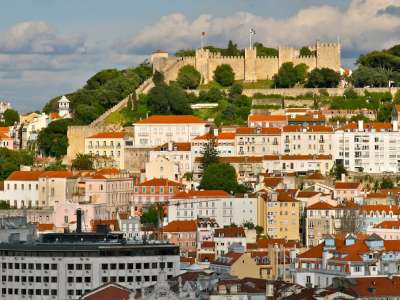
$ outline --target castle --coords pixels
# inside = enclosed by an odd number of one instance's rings
[[[340,44],[336,43],[322,43],[318,41],[314,45],[308,48],[315,54],[310,56],[300,56],[300,49],[288,47],[279,47],[279,55],[271,57],[258,57],[255,48],[245,48],[245,56],[223,56],[219,53],[213,53],[206,49],[196,49],[195,56],[185,57],[173,57],[165,52],[159,51],[152,54],[151,59],[154,69],[163,73],[167,81],[176,80],[180,68],[185,65],[192,65],[201,73],[203,84],[213,80],[214,71],[220,64],[227,64],[231,66],[235,74],[235,80],[252,81],[270,79],[277,73],[281,65],[287,62],[291,62],[295,65],[303,63],[309,67],[309,71],[315,68],[329,68],[339,72],[341,65],[341,51]]]

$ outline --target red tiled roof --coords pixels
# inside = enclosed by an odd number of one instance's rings
[[[179,192],[175,194],[173,198],[177,199],[184,198],[182,199],[201,198],[208,198],[210,197],[227,198],[232,196],[228,193],[222,190],[207,190],[197,191],[191,190],[188,192]]]
[[[263,157],[261,156],[227,156],[223,157],[219,157],[219,161],[221,162],[228,163],[262,163]],[[196,160],[197,162],[197,157]]]
[[[181,256],[180,258],[180,262],[182,263],[193,264],[195,263],[195,258],[193,257],[185,257]]]
[[[322,122],[325,121],[325,117],[323,114],[319,113],[307,113],[304,115],[300,115],[290,116],[289,121],[302,122],[309,122],[318,121]]]
[[[9,135],[4,133],[0,132],[0,139],[12,139]]]
[[[95,138],[112,139],[117,139],[124,138],[126,134],[125,132],[101,132],[89,137],[90,138]]]
[[[53,118],[53,120],[61,118],[58,112],[51,112],[49,115],[52,120]]]
[[[383,212],[389,213],[390,211],[394,213],[395,214],[400,214],[400,207],[395,205],[362,205],[361,208],[362,211],[369,212],[373,211],[374,212]]]
[[[283,178],[281,177],[265,177],[263,181],[265,186],[268,187],[272,188],[276,188],[280,183],[283,183]]]
[[[191,115],[153,115],[145,119],[141,120],[135,123],[138,124],[176,124],[191,123],[189,124],[196,123],[206,123],[205,121],[198,117]]]
[[[40,176],[46,172],[42,171],[13,171],[6,180],[20,180],[33,181],[37,181]]]
[[[383,130],[390,130],[392,129],[392,125],[391,123],[375,122],[373,123],[364,123],[363,126],[364,129],[369,130],[374,129],[378,131]],[[358,129],[358,124],[354,122],[347,124],[341,128],[339,129],[353,131]]]
[[[81,297],[80,299],[83,300],[128,300],[130,296],[131,292],[129,289],[114,283],[108,283],[102,286],[101,286],[94,290],[89,292]]]
[[[313,126],[308,126],[307,129],[308,132],[332,132],[334,131],[332,126],[322,125],[311,125]]]
[[[201,262],[210,262],[214,260],[215,260],[215,254],[213,253],[200,253],[198,256],[198,261]]]
[[[250,135],[255,134],[274,135],[280,135],[281,131],[281,129],[280,128],[272,127],[261,128],[245,127],[240,127],[236,129],[236,134],[239,135]]]
[[[215,247],[215,242],[213,241],[203,241],[201,245],[201,248],[210,248],[214,249]]]
[[[98,174],[105,175],[110,175],[119,174],[120,172],[121,171],[117,168],[101,168],[103,169],[99,169],[95,172]]]
[[[351,278],[352,283],[345,286],[353,296],[354,295],[357,299],[367,299],[390,298],[394,297],[396,298],[400,297],[400,277],[396,276],[391,277],[393,278],[385,277],[367,277]]]
[[[359,182],[336,182],[335,185],[335,189],[358,189],[360,187],[361,183]]]
[[[374,228],[387,229],[400,229],[400,221],[396,220],[394,221],[384,221],[380,223],[375,225]]]
[[[197,222],[194,220],[184,220],[180,221],[176,220],[169,223],[165,226],[163,227],[163,231],[166,232],[195,232],[197,229]]]
[[[245,237],[245,233],[243,228],[241,227],[227,227],[223,228],[219,228],[215,229],[214,237]]]
[[[370,192],[372,193],[368,193],[366,197],[366,198],[370,199],[368,198],[387,198],[388,194],[387,196],[387,193],[381,192]]]
[[[160,187],[169,186],[179,186],[183,185],[181,184],[178,182],[177,182],[162,178],[154,178],[141,183],[140,182],[139,186],[162,186]]]
[[[332,156],[328,155],[264,155],[263,158],[265,160],[330,160]]]
[[[174,151],[190,151],[191,149],[191,143],[177,142],[173,142],[172,145],[173,149],[177,149]],[[167,151],[168,149],[168,143],[166,143],[162,145],[154,148],[155,151]]]
[[[292,198],[292,197],[291,193],[287,192],[280,192],[279,191],[277,200],[281,202],[300,202],[296,200]]]
[[[251,122],[270,122],[283,121],[283,122],[288,120],[288,117],[285,115],[269,115],[255,114],[251,114],[253,115],[249,115],[248,120]]]
[[[320,192],[310,191],[300,191],[297,195],[296,197],[299,198],[308,198],[313,197],[319,194],[321,194]]]
[[[49,224],[43,223],[38,223],[40,224],[36,224],[36,230],[40,232],[45,231],[50,231],[54,230],[54,224],[50,223]]]
[[[214,136],[213,134],[209,133],[202,136],[199,136],[194,139],[196,140],[208,140],[214,138],[218,140],[230,140],[235,138],[235,132],[221,132],[217,135],[219,136]]]
[[[315,172],[305,177],[305,179],[310,180],[323,180],[324,178],[324,176],[319,172]]]
[[[307,210],[326,210],[333,209],[336,207],[331,205],[330,204],[323,201],[318,201],[320,202],[315,203],[312,205],[307,207]]]
[[[74,174],[70,171],[46,171],[39,177],[54,178],[63,178],[72,177],[73,175]]]

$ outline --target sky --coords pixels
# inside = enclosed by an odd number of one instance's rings
[[[11,102],[13,107],[22,112],[40,110],[49,99],[75,90],[83,86],[88,78],[100,70],[107,68],[125,68],[134,66],[143,61],[155,50],[159,49],[171,52],[184,48],[200,47],[200,32],[207,32],[206,43],[224,47],[231,38],[242,48],[248,45],[249,28],[254,28],[256,32],[254,40],[272,47],[281,45],[299,47],[313,44],[317,39],[326,42],[340,41],[342,45],[342,65],[352,67],[359,54],[373,50],[388,48],[400,42],[400,0],[145,0],[2,0],[0,12],[0,98]]]

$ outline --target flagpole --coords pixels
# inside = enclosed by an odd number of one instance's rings
[[[249,32],[250,36],[249,38],[250,44],[250,49],[252,49],[252,31],[250,28],[250,34]]]

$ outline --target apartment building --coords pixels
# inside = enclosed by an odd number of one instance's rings
[[[254,128],[250,127],[240,127],[236,129],[235,141],[236,147],[236,151],[237,155],[242,156],[262,156],[266,154],[279,154],[281,145],[281,129],[274,127],[264,128],[258,127]]]
[[[196,253],[197,247],[197,220],[190,220],[186,221],[176,220],[169,223],[163,227],[164,239],[170,241],[171,243],[179,246],[181,256],[188,256],[192,253]]]
[[[336,183],[335,181],[334,192],[334,198],[340,201],[347,201],[354,200],[354,198],[362,196],[362,192],[363,186],[361,182],[355,182],[337,181]]]
[[[372,226],[374,227],[368,227],[366,232],[370,235],[372,234],[376,234],[385,240],[400,240],[400,221],[398,220],[387,220]]]
[[[270,173],[291,173],[296,172],[300,174],[305,174],[317,171],[324,175],[329,173],[333,165],[332,157],[329,155],[319,155],[300,154],[296,155],[265,155],[263,158],[263,169]]]
[[[133,124],[134,128],[134,141],[135,147],[156,147],[169,142],[191,142],[195,137],[204,135],[209,132],[209,126],[207,122],[195,116],[189,115],[154,115],[139,121]]]
[[[64,203],[69,200],[73,199],[74,187],[76,183],[76,177],[74,177],[72,172],[68,171],[48,171],[42,173],[38,179],[39,186],[38,193],[38,207],[53,207],[57,203]]]
[[[219,156],[232,156],[236,155],[235,138],[235,132],[218,132],[218,129],[215,129],[213,133],[209,133],[205,135],[197,137],[191,142],[192,154],[192,158],[201,157],[205,147],[211,140],[215,140],[215,148]]]
[[[7,133],[5,132],[0,131],[0,148],[4,148],[12,150],[14,149],[14,140],[13,138],[9,136],[8,131],[8,127],[7,129]]]
[[[229,252],[229,248],[233,245],[242,245],[245,250],[247,240],[244,228],[240,227],[227,227],[225,228],[219,228],[215,229],[214,236],[215,248],[216,256],[223,256]]]
[[[306,229],[305,235],[306,239],[305,242],[307,247],[311,247],[319,245],[323,239],[327,235],[332,235],[336,233],[337,224],[336,217],[336,207],[326,202],[321,201],[310,205],[306,210],[305,230]]]
[[[359,171],[369,173],[377,173],[390,172],[395,173],[400,171],[400,134],[397,121],[392,121],[392,123],[365,123],[361,120],[357,123],[350,123],[335,131],[333,147],[334,151],[333,155],[335,160],[342,163],[347,170],[352,171]]]
[[[280,128],[284,126],[288,125],[288,116],[284,115],[270,115],[254,114],[250,114],[248,117],[248,127],[263,127],[261,128],[269,127],[273,127]]]
[[[282,148],[280,153],[296,155],[294,154],[301,154],[332,155],[332,149],[333,132],[334,133],[333,127],[324,125],[313,125],[305,127],[300,125],[290,125],[282,127]]]
[[[272,238],[277,239],[300,240],[300,202],[294,199],[294,195],[289,192],[281,191],[283,192],[276,192],[274,191],[264,195],[264,206],[260,212],[263,216],[265,221],[264,222],[265,234]]]
[[[305,286],[313,287],[326,288],[332,284],[333,278],[337,277],[348,278],[358,277],[365,278],[380,275],[388,275],[400,272],[400,240],[385,240],[376,234],[368,235],[362,234],[358,235],[350,234],[346,235],[326,236],[321,244],[311,248],[298,256],[297,270],[295,274],[295,283]]]
[[[246,222],[250,222],[255,225],[258,224],[257,210],[260,199],[251,195],[245,195],[241,197],[236,197],[229,194],[222,190],[210,190],[196,191],[192,190],[188,192],[179,192],[170,199],[168,207],[168,219],[170,222],[176,220],[195,220],[198,218],[212,218],[221,226],[229,225],[233,223],[237,225],[241,225]]]

